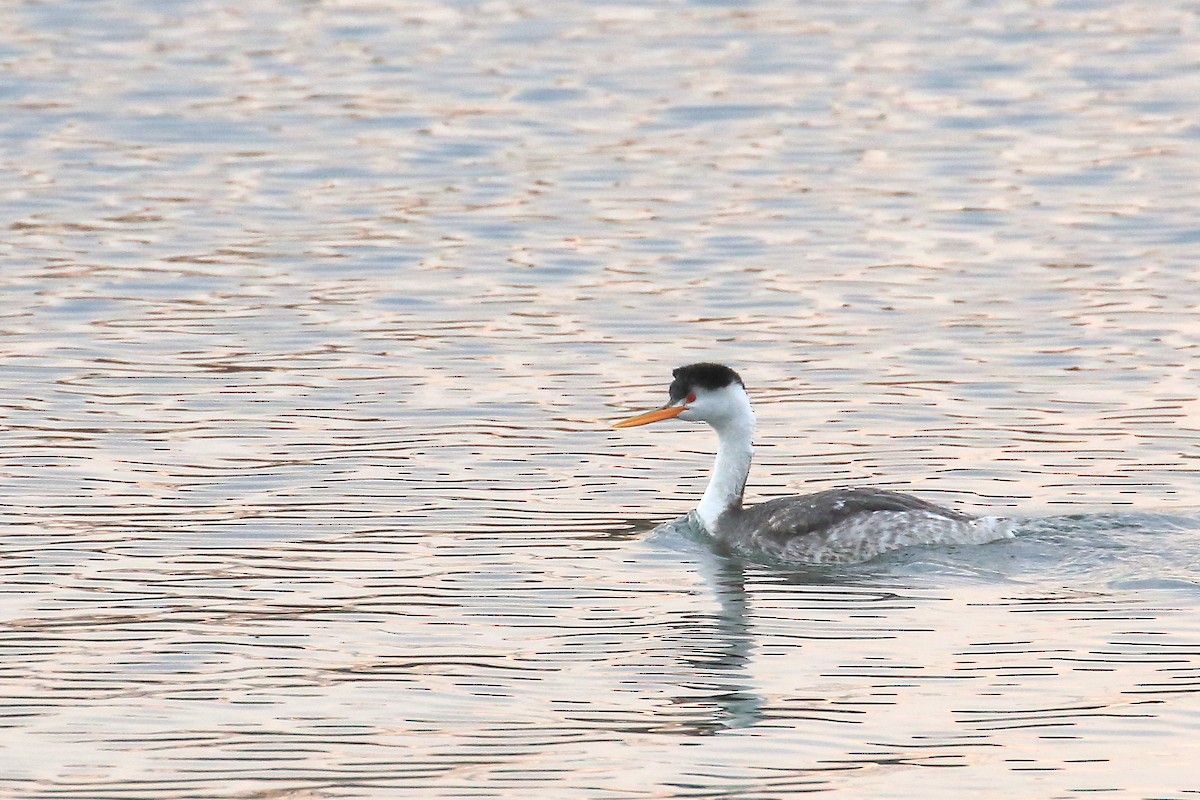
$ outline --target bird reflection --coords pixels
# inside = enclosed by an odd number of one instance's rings
[[[680,674],[679,691],[670,698],[671,707],[682,716],[671,726],[674,732],[690,735],[710,735],[726,730],[753,726],[763,719],[763,702],[749,668],[755,644],[750,625],[750,609],[746,591],[744,567],[738,560],[724,557],[710,550],[699,554],[698,566],[718,604],[717,611],[690,615],[673,636],[679,649],[679,662],[689,670]]]

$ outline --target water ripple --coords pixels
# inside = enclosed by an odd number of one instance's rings
[[[1022,4],[747,4],[249,3],[204,3],[14,3],[0,11],[3,269],[0,273],[0,643],[1,795],[30,799],[471,796],[763,798],[810,792],[940,798],[1107,794],[1172,798],[1194,791],[1200,598],[1196,296],[1195,8],[1112,3]],[[737,364],[760,416],[752,499],[847,485],[885,486],[1020,522],[1016,539],[978,548],[917,548],[853,567],[790,569],[720,556],[703,537],[672,524],[701,494],[714,443],[703,431],[610,431],[613,418],[661,402],[671,367],[704,358]]]

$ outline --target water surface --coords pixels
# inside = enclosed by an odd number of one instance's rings
[[[851,797],[1190,797],[1200,785],[1200,550],[1198,276],[1197,8],[1101,2],[648,3],[119,2],[10,3],[0,13],[0,257],[1,795],[20,798],[775,797],[814,792]],[[818,569],[727,559],[670,522],[700,497],[714,440],[683,424],[613,432],[611,420],[663,402],[672,366],[703,359],[732,363],[746,379],[760,420],[753,498],[848,485],[885,487],[1020,522],[1017,539],[981,547],[916,549],[853,567]]]

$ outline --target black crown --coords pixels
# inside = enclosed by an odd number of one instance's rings
[[[736,383],[745,386],[737,372],[724,365],[712,363],[697,363],[673,369],[673,379],[668,393],[672,402],[676,402],[688,396],[694,388],[709,390],[716,390]]]

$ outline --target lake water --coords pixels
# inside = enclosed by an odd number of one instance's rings
[[[1200,780],[1200,5],[1073,1],[651,2],[18,2],[0,8],[0,563],[0,797],[73,800],[219,798],[774,798],[812,792],[848,798],[1196,797]],[[979,547],[912,549],[857,566],[818,568],[733,560],[670,524],[700,497],[715,438],[681,422],[614,432],[611,421],[663,402],[672,367],[701,359],[728,362],[744,375],[760,419],[753,499],[848,485],[900,489],[968,511],[1016,517],[1017,538]]]

